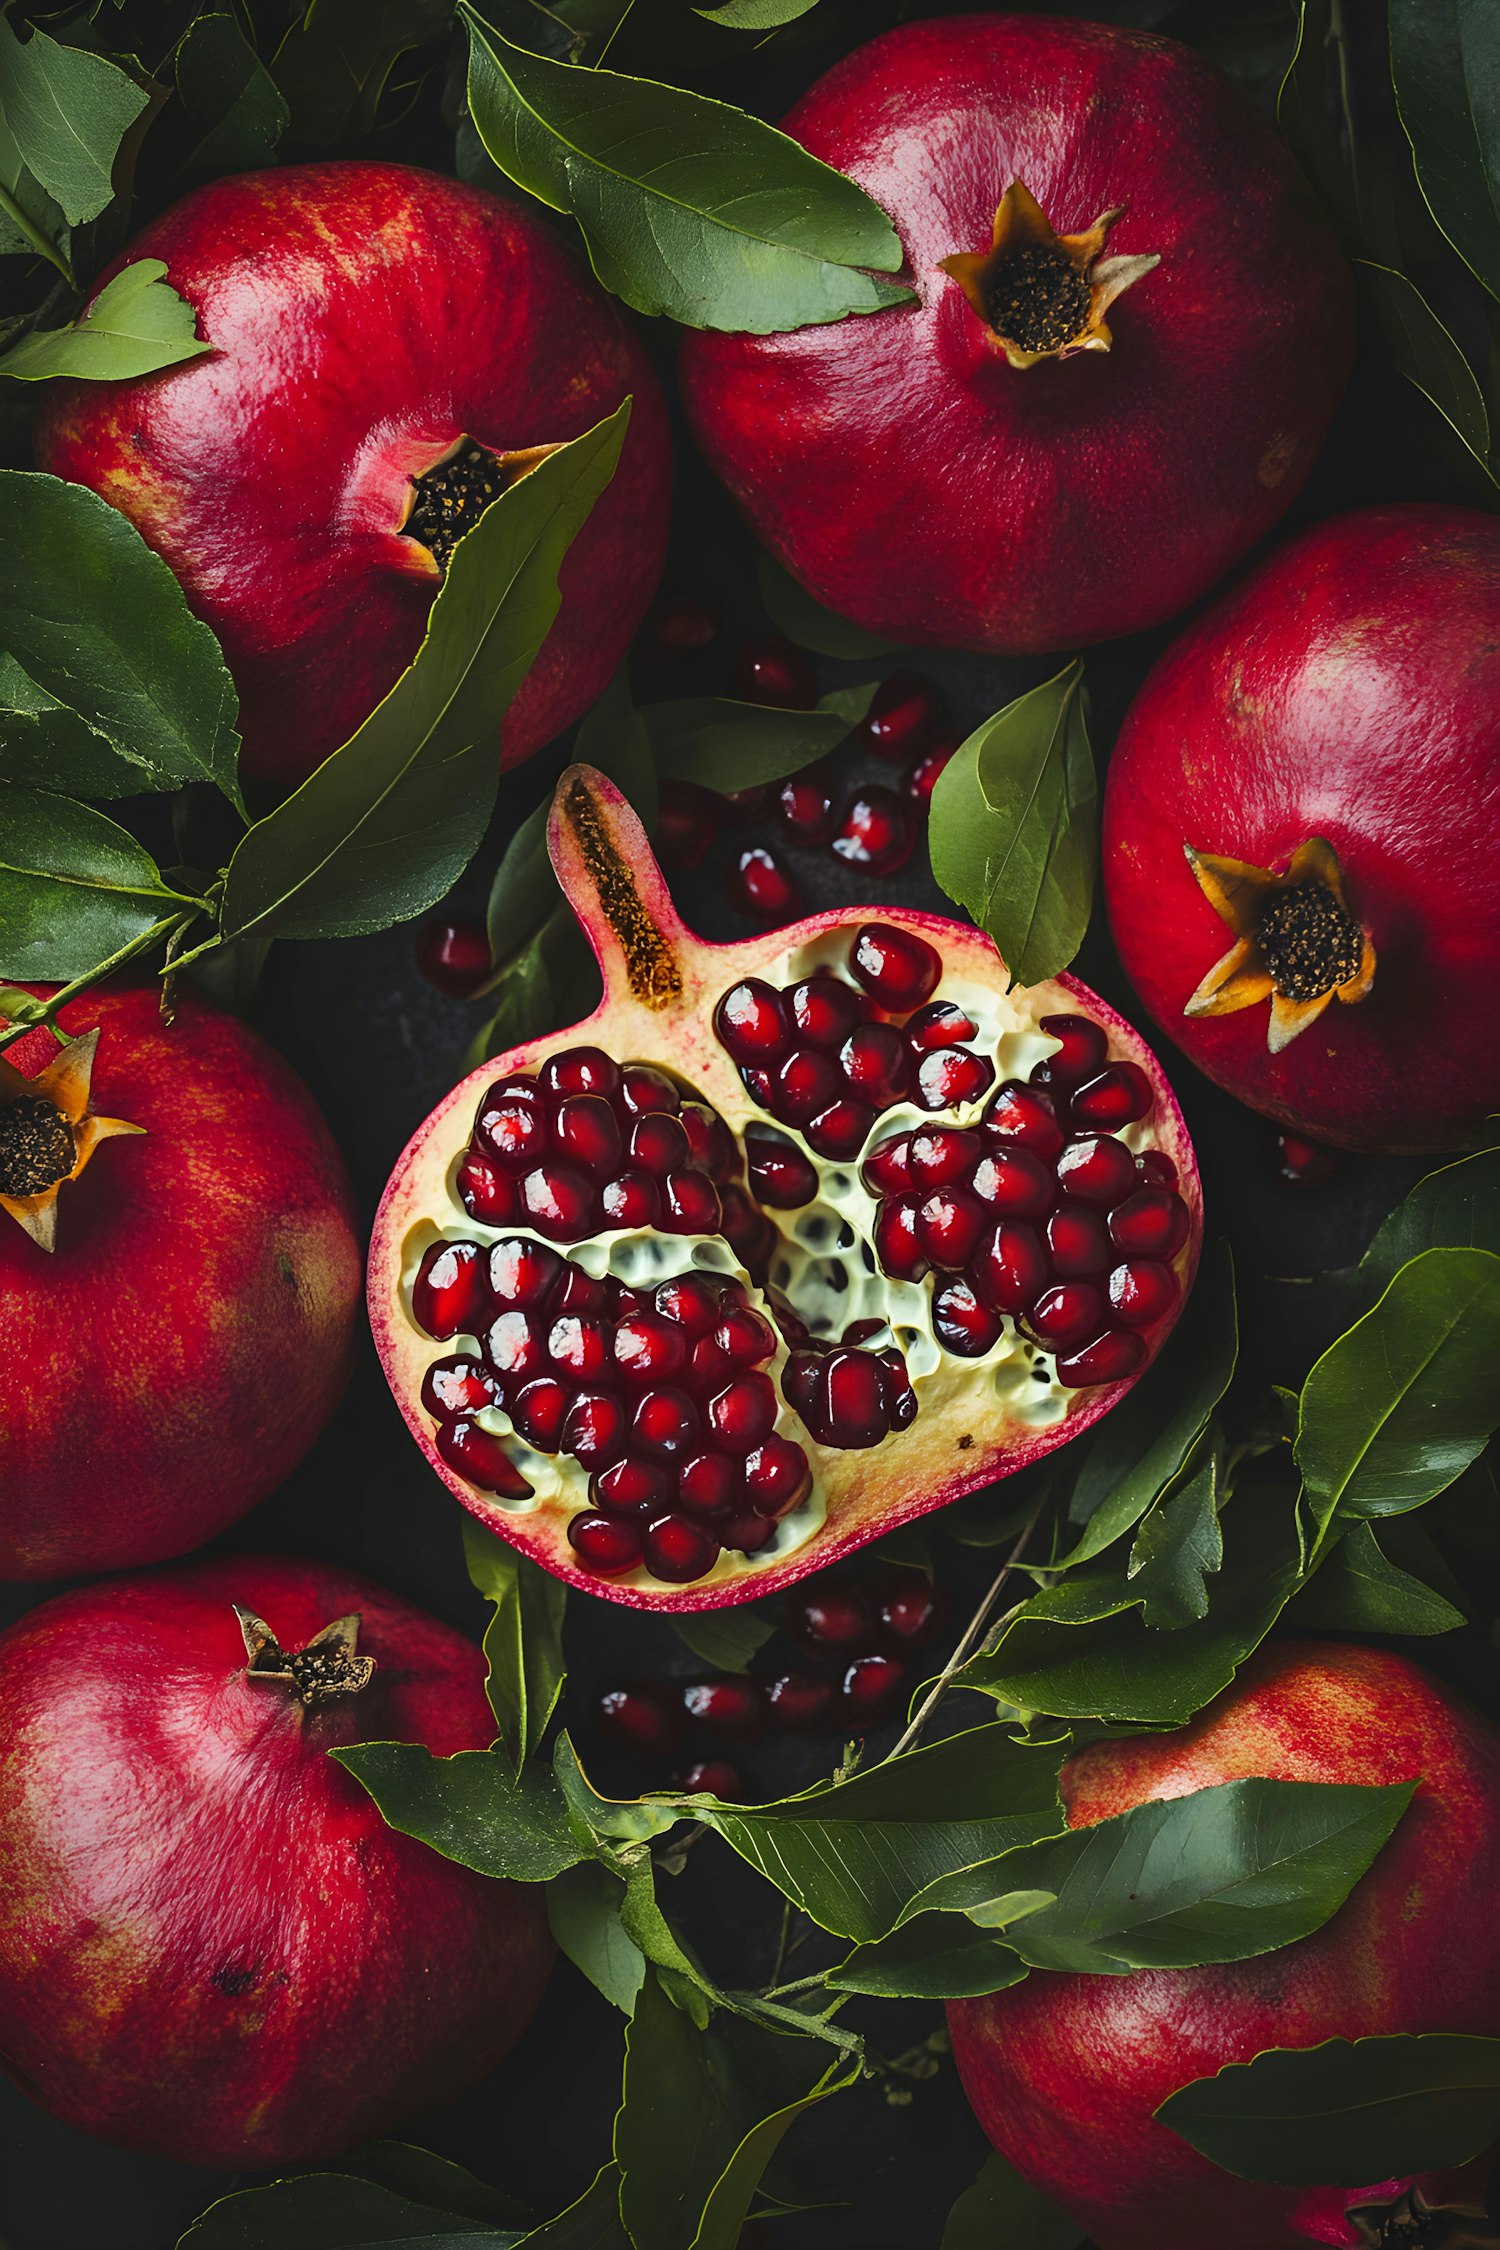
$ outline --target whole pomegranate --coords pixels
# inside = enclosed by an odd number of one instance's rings
[[[1405,1658],[1356,1646],[1283,1643],[1259,1654],[1227,1691],[1178,1733],[1092,1744],[1062,1768],[1068,1825],[1084,1827],[1132,1808],[1245,1777],[1363,1785],[1419,1781],[1408,1813],[1343,1908],[1315,1935],[1263,1957],[1223,1966],[1112,1977],[1034,1974],[1013,1990],[948,2006],[958,2072],[981,2123],[997,2147],[1105,2250],[1287,2250],[1309,2241],[1338,2246],[1493,2242],[1496,2234],[1415,2223],[1425,2207],[1474,2213],[1483,2178],[1386,2179],[1360,2189],[1292,2189],[1243,2181],[1214,2165],[1152,2115],[1173,2091],[1271,2047],[1308,2047],[1332,2038],[1448,2032],[1500,2035],[1500,1928],[1491,1906],[1500,1871],[1500,1734]]]
[[[634,813],[602,775],[576,766],[560,782],[550,825],[553,865],[599,959],[605,994],[594,1016],[484,1064],[439,1104],[400,1159],[376,1220],[369,1273],[372,1326],[394,1394],[425,1453],[465,1506],[558,1576],[638,1608],[705,1608],[758,1597],[1051,1450],[1105,1413],[1153,1358],[1191,1285],[1201,1226],[1196,1166],[1176,1104],[1147,1048],[1121,1019],[1071,978],[1013,992],[991,941],[972,927],[909,911],[830,911],[732,945],[709,945],[682,926]]]
[[[375,1738],[421,1743],[440,1755],[483,1748],[494,1735],[479,1652],[457,1633],[367,1581],[297,1559],[222,1557],[58,1596],[0,1636],[0,2062],[24,2092],[76,2128],[151,2154],[227,2169],[277,2167],[335,2154],[472,2082],[510,2050],[534,2011],[553,1959],[541,1890],[481,1877],[386,1826],[372,1798],[328,1751]]]
[[[38,1579],[164,1560],[208,1539],[262,1499],[299,1461],[332,1413],[347,1374],[361,1276],[351,1191],[338,1151],[305,1086],[257,1034],[186,989],[165,1027],[154,989],[95,991],[60,1010],[67,1048],[39,1027],[0,1057],[0,1351],[6,1402],[0,1417],[0,1577]]]
[[[1118,951],[1147,1010],[1212,1080],[1297,1132],[1350,1148],[1421,1152],[1472,1143],[1500,1101],[1494,962],[1500,957],[1500,886],[1493,847],[1500,817],[1500,524],[1488,513],[1406,503],[1340,516],[1305,533],[1261,565],[1180,638],[1152,671],[1127,717],[1109,770],[1102,831],[1106,896]]]
[[[348,161],[287,168],[212,182],[154,221],[118,260],[161,258],[213,351],[171,372],[119,383],[57,383],[37,425],[40,466],[91,487],[124,512],[174,569],[193,607],[218,634],[240,695],[246,774],[279,787],[293,786],[354,732],[414,656],[451,548],[479,511],[546,449],[578,436],[634,394],[630,426],[617,471],[567,554],[559,577],[564,605],[503,723],[501,764],[512,765],[552,738],[599,695],[619,663],[654,589],[665,550],[671,466],[656,379],[628,326],[539,218],[479,190],[402,165]]]
[[[1352,361],[1354,318],[1349,271],[1291,158],[1231,84],[1186,48],[1158,36],[1039,16],[971,15],[910,23],[859,48],[816,84],[783,123],[816,156],[853,176],[894,218],[914,303],[789,334],[685,338],[683,392],[699,442],[768,547],[822,602],[890,639],[1021,653],[1070,647],[1160,623],[1198,596],[1275,523],[1306,480]]]

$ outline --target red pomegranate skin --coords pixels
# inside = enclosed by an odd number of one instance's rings
[[[779,336],[688,335],[683,348],[683,394],[699,442],[767,546],[825,604],[892,639],[1016,653],[1073,647],[1160,623],[1198,596],[1274,524],[1305,482],[1352,362],[1353,302],[1347,266],[1289,155],[1228,82],[1186,48],[1164,38],[1072,21],[996,14],[913,22],[859,48],[818,82],[784,120],[784,129],[821,159],[853,176],[894,218],[915,304]],[[1110,307],[1113,348],[1018,370],[1008,365],[940,258],[987,249],[1000,196],[1019,177],[1060,233],[1085,230],[1105,209],[1125,205],[1105,254],[1159,254],[1162,262]]]
[[[564,605],[503,723],[501,765],[513,765],[551,739],[601,693],[622,657],[660,576],[669,510],[670,450],[657,382],[627,322],[538,218],[483,191],[403,165],[338,161],[250,174],[205,185],[152,223],[117,262],[159,257],[213,352],[170,372],[116,384],[58,383],[37,424],[39,466],[91,487],[124,512],[176,572],[193,607],[218,634],[240,696],[246,774],[288,788],[349,737],[415,655],[438,582],[424,551],[400,533],[413,475],[429,469],[465,433],[499,452],[575,439],[634,394],[630,426],[616,474],[567,554],[559,578]]]
[[[215,1535],[269,1493],[299,1462],[333,1411],[347,1375],[362,1266],[350,1183],[331,1135],[304,1084],[256,1033],[183,987],[171,1028],[162,1026],[155,989],[97,991],[64,1005],[59,1022],[71,1034],[101,1028],[90,1096],[93,1110],[145,1128],[100,1144],[80,1177],[59,1189],[56,1250],[44,1253],[9,1215],[0,1212],[0,1359],[6,1404],[0,1418],[0,1577],[30,1580],[129,1567],[173,1557]],[[60,1051],[50,1032],[39,1028],[8,1049],[6,1058],[31,1077]]]
[[[1368,2190],[1295,2189],[1245,2182],[1219,2169],[1152,2117],[1157,2106],[1181,2086],[1271,2047],[1307,2047],[1329,2038],[1440,2031],[1500,2035],[1500,1926],[1492,1906],[1500,1869],[1500,1735],[1448,1691],[1400,1656],[1353,1645],[1279,1643],[1245,1665],[1236,1684],[1178,1733],[1093,1744],[1064,1765],[1063,1796],[1072,1828],[1248,1775],[1327,1783],[1390,1784],[1419,1779],[1416,1795],[1394,1835],[1342,1909],[1315,1935],[1267,1956],[1226,1966],[1093,1977],[1035,1973],[1012,1991],[948,2005],[955,2057],[968,2097],[992,2142],[1104,2250],[1293,2250],[1309,2240],[1351,2246],[1363,2239],[1337,2214],[1372,2197]],[[1409,2182],[1383,2183],[1392,2198]]]
[[[299,1559],[236,1555],[88,1587],[51,1600],[0,1637],[0,2062],[24,2092],[73,2126],[113,2142],[184,2162],[229,2169],[275,2167],[330,2156],[468,2085],[510,2051],[531,2017],[553,1960],[541,1889],[483,1878],[386,1826],[371,1796],[327,1751],[371,1739],[422,1743],[441,1756],[484,1748],[494,1736],[479,1652],[459,1634],[366,1580]],[[286,1650],[298,1650],[338,1616],[359,1612],[358,1652],[377,1661],[366,1688],[306,1710],[287,1686],[250,1679],[234,1602],[266,1621]]]
[[[1116,946],[1145,1008],[1202,1071],[1249,1106],[1315,1138],[1362,1150],[1427,1151],[1471,1144],[1500,1102],[1500,886],[1493,843],[1500,830],[1500,520],[1450,505],[1400,504],[1342,515],[1300,536],[1250,574],[1174,644],[1150,674],[1126,719],[1109,770],[1103,814],[1104,885]],[[1183,1004],[1233,939],[1187,867],[1183,845],[1280,870],[1306,836],[1331,841],[1342,862],[1351,910],[1368,928],[1378,957],[1373,991],[1356,1005],[1334,1002],[1277,1056],[1267,1050],[1268,1003],[1216,1018],[1185,1018]]]

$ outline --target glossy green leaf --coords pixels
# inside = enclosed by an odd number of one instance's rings
[[[709,21],[734,30],[758,30],[773,29],[804,17],[818,4],[818,0],[719,0],[719,5],[707,4],[695,7],[695,12]]]
[[[47,793],[0,782],[0,976],[20,981],[65,981],[84,975],[145,934],[185,902],[165,884],[153,859],[128,833],[93,808]]]
[[[1144,1517],[1132,1546],[1127,1571],[1148,1629],[1177,1629],[1206,1618],[1210,1605],[1208,1579],[1222,1571],[1224,1548],[1218,1513],[1223,1501],[1221,1450],[1209,1447],[1202,1461]]]
[[[1021,696],[967,738],[939,778],[931,802],[930,837],[933,871],[939,885],[994,939],[1014,983],[1026,985],[1043,981],[1065,970],[1081,943],[1091,912],[1097,854],[1097,796],[1081,661],[1074,661],[1053,679]]]
[[[820,603],[767,552],[761,552],[758,565],[758,589],[761,601],[774,626],[797,646],[830,658],[849,661],[875,660],[897,653],[899,645],[868,632]]]
[[[274,2241],[277,2250],[414,2250],[419,2243],[429,2250],[516,2250],[524,2235],[418,2201],[347,2172],[324,2172],[288,2179],[229,2195],[201,2214],[179,2239],[179,2250],[263,2250]]]
[[[1361,1520],[1336,1543],[1289,1612],[1293,1625],[1321,1630],[1422,1636],[1445,1633],[1465,1623],[1463,1612],[1431,1586],[1386,1556],[1371,1522]]]
[[[213,633],[189,612],[176,578],[124,516],[86,488],[34,472],[0,471],[0,509],[7,535],[0,547],[0,647],[35,685],[89,727],[100,743],[90,763],[88,786],[102,794],[120,795],[208,779],[237,804],[237,699]],[[0,711],[0,771],[6,771],[11,722]],[[62,770],[51,785],[69,789],[73,777]],[[113,772],[112,786],[100,787],[101,771]]]
[[[620,1915],[625,1889],[616,1875],[598,1861],[585,1861],[557,1875],[546,1889],[550,1929],[560,1949],[598,1990],[628,2017],[633,2012],[646,1972],[646,1956],[636,1941],[624,1928]]]
[[[134,788],[139,769],[123,764],[109,744],[74,712],[46,693],[11,656],[0,653],[0,778],[55,792],[60,779],[66,776],[69,792],[80,797],[107,797]]]
[[[987,1996],[1014,1986],[1031,1972],[1001,1935],[978,1930],[963,1915],[926,1913],[898,1926],[886,1935],[858,1948],[825,1977],[830,1990],[878,1998],[943,2000]]]
[[[1500,2040],[1457,2033],[1330,2040],[1307,2049],[1273,2049],[1186,2086],[1161,2105],[1155,2116],[1212,2161],[1241,2177],[1291,2186],[1337,2185],[1356,2187],[1398,2176],[1457,2167],[1486,2149],[1500,2134]]]
[[[490,1876],[533,1882],[546,1882],[587,1855],[571,1829],[550,1774],[527,1767],[518,1784],[503,1757],[489,1751],[462,1752],[443,1759],[419,1745],[383,1741],[332,1752],[371,1794],[389,1825],[428,1844],[442,1855]]]
[[[619,2216],[619,2169],[613,2162],[601,2170],[588,2190],[575,2203],[525,2237],[523,2250],[632,2250]]]
[[[287,102],[231,12],[199,14],[190,24],[177,49],[175,67],[178,96],[188,119],[200,137],[182,166],[187,176],[205,179],[269,165],[291,118]]]
[[[1381,1516],[1420,1506],[1443,1490],[1475,1459],[1500,1419],[1500,1257],[1482,1250],[1437,1248],[1422,1252],[1399,1270],[1377,1305],[1336,1341],[1315,1365],[1303,1387],[1296,1455],[1317,1520],[1325,1525],[1337,1511],[1347,1516]]]
[[[564,1731],[554,1747],[554,1771],[576,1833],[591,1840],[602,1838],[614,1843],[644,1842],[665,1834],[699,1804],[698,1798],[683,1799],[651,1798],[622,1800],[608,1799],[595,1790],[583,1770],[569,1735]]]
[[[148,105],[148,93],[112,61],[79,48],[60,44],[36,29],[23,42],[7,19],[0,15],[0,112],[4,133],[30,174],[72,227],[99,215],[112,198],[112,167],[123,136]],[[0,172],[12,167],[0,161]]]
[[[1399,112],[1412,147],[1418,181],[1435,220],[1454,247],[1495,296],[1500,296],[1500,24],[1490,0],[1389,0],[1391,65]]]
[[[1340,138],[1340,125],[1347,133],[1350,123],[1346,112],[1335,125],[1333,88],[1338,82],[1339,42],[1342,36],[1329,0],[1300,0],[1295,48],[1278,90],[1276,123],[1329,213],[1337,218],[1342,232],[1349,233],[1356,227],[1354,187]]]
[[[1404,1264],[1430,1247],[1476,1248],[1500,1254],[1500,1148],[1491,1146],[1427,1174],[1389,1214],[1372,1239],[1358,1268],[1360,1284],[1373,1302]]]
[[[677,88],[598,69],[583,69],[529,53],[491,32],[471,7],[459,5],[470,36],[469,107],[488,156],[510,180],[579,223],[600,282],[640,312],[667,315],[689,326],[765,334],[909,301],[910,291],[858,269],[895,272],[903,255],[893,226],[863,190],[763,122],[735,108]]]
[[[95,380],[121,380],[151,373],[202,355],[211,347],[197,338],[195,313],[164,280],[166,266],[158,259],[143,259],[126,266],[104,288],[74,323],[63,329],[34,331],[0,356],[0,373],[22,381],[65,377]]]
[[[1356,270],[1375,307],[1387,348],[1398,371],[1430,401],[1454,434],[1491,503],[1499,490],[1488,411],[1482,387],[1456,341],[1409,278],[1392,268],[1362,259],[1355,261]]]
[[[0,98],[0,256],[36,254],[51,264],[72,289],[76,284],[69,261],[70,233],[59,205],[45,192],[22,156]],[[0,40],[8,36],[0,20]]]
[[[320,148],[366,133],[372,127],[393,68],[403,54],[445,33],[452,21],[452,0],[309,0],[304,13],[288,30],[272,62],[272,75],[289,108],[294,136],[303,145]]]
[[[730,1609],[672,1614],[670,1622],[682,1641],[704,1665],[716,1672],[745,1673],[752,1658],[776,1632],[774,1620],[760,1615],[749,1605]]]
[[[1077,2250],[1082,2240],[1077,2225],[1048,2203],[996,2152],[989,2156],[974,2183],[958,2199],[950,2211],[939,2250]]]
[[[644,706],[640,712],[660,777],[691,781],[723,793],[778,780],[836,749],[865,715],[876,691],[873,685],[831,692],[809,711],[788,710],[720,698],[687,698]]]
[[[357,935],[411,918],[445,895],[476,848],[488,823],[498,780],[497,743],[501,722],[561,606],[556,574],[568,548],[614,471],[628,418],[628,400],[612,417],[553,453],[496,499],[456,547],[415,660],[353,737],[243,839],[229,865],[222,915],[226,939],[252,932],[295,938]]]
[[[384,2187],[460,2215],[513,2226],[523,2226],[527,2215],[519,2201],[488,2185],[463,2166],[420,2146],[387,2139],[360,2144],[342,2160],[342,2167]]]
[[[472,1518],[466,1517],[463,1526],[465,1557],[470,1579],[495,1609],[484,1639],[488,1694],[498,1729],[499,1745],[517,1772],[541,1744],[566,1678],[561,1636],[567,1596],[564,1584]]]

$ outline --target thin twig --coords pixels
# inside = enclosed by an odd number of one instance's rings
[[[1020,1562],[1048,1495],[1045,1491],[1040,1494],[1011,1550],[938,1678],[889,1756],[893,1759],[903,1754],[917,1741],[926,1722],[984,1633],[987,1623],[1014,1568]]]

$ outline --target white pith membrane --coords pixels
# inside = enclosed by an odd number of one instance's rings
[[[601,1590],[691,1591],[758,1579],[808,1545],[829,1517],[831,1465],[882,1455],[895,1446],[910,1456],[915,1485],[934,1481],[922,1444],[924,1418],[950,1403],[962,1406],[981,1434],[964,1442],[994,1444],[997,1434],[1056,1431],[1093,1391],[1064,1387],[1055,1377],[1057,1356],[1022,1335],[1012,1317],[1004,1317],[998,1341],[984,1356],[962,1357],[943,1348],[932,1331],[933,1296],[947,1275],[903,1282],[881,1272],[873,1246],[873,1226],[884,1198],[863,1186],[859,1165],[875,1144],[907,1130],[977,1126],[999,1084],[1020,1079],[1060,1046],[1033,1018],[1056,1007],[1023,990],[1010,993],[946,969],[928,1003],[956,1003],[977,1026],[968,1048],[994,1062],[995,1078],[975,1101],[934,1112],[905,1100],[878,1114],[860,1156],[848,1162],[820,1157],[796,1128],[762,1109],[745,1088],[727,1052],[711,1089],[687,1074],[678,1042],[637,1038],[616,1059],[660,1070],[690,1099],[717,1110],[743,1150],[746,1126],[761,1125],[793,1143],[811,1162],[820,1183],[813,1201],[792,1210],[764,1209],[779,1238],[766,1275],[820,1342],[836,1345],[853,1322],[879,1318],[885,1331],[862,1340],[862,1349],[899,1348],[919,1404],[914,1422],[864,1452],[821,1448],[780,1390],[789,1349],[763,1293],[723,1237],[638,1230],[604,1231],[577,1242],[554,1239],[520,1222],[487,1227],[468,1215],[456,1184],[479,1094],[463,1117],[464,1139],[454,1138],[444,1175],[445,1203],[412,1225],[401,1239],[400,1302],[409,1332],[422,1340],[424,1367],[463,1353],[483,1359],[483,1339],[469,1333],[435,1340],[415,1321],[411,1295],[424,1255],[439,1240],[491,1245],[513,1239],[538,1242],[597,1279],[614,1277],[632,1289],[692,1271],[739,1283],[748,1304],[769,1317],[780,1341],[766,1367],[781,1399],[775,1430],[802,1448],[812,1475],[807,1497],[777,1521],[773,1537],[752,1555],[724,1548],[703,1577],[666,1582],[643,1565],[596,1581]],[[590,1472],[569,1456],[539,1452],[520,1437],[504,1407],[484,1406],[470,1417],[480,1428],[506,1440],[506,1451],[533,1491],[517,1499],[474,1486],[478,1513],[519,1521],[551,1513],[561,1524],[590,1509]],[[762,951],[753,973],[781,990],[819,971],[861,991],[847,967],[856,923],[848,919],[778,954]],[[534,1072],[540,1059],[592,1043],[585,1023],[541,1044],[535,1057],[514,1067]],[[1154,1111],[1112,1135],[1135,1155],[1158,1143]],[[1192,1237],[1167,1263],[1185,1290],[1192,1254]],[[1110,1042],[1107,1063],[1139,1060],[1095,1014]],[[1056,996],[1075,1013],[1092,1013],[1066,995]],[[485,1078],[506,1076],[506,1057]]]

